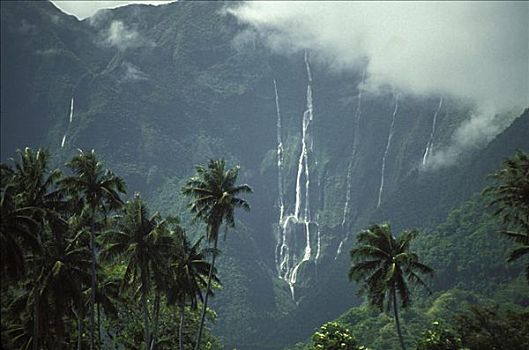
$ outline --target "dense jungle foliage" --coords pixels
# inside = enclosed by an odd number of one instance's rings
[[[252,191],[247,185],[236,185],[238,167],[226,168],[224,160],[210,161],[206,167],[196,166],[197,173],[182,190],[193,199],[190,208],[196,219],[204,221],[208,233],[192,243],[176,216],[163,218],[159,213],[152,214],[138,193],[125,202],[126,185],[123,179],[104,167],[94,152],[81,152],[67,163],[67,171],[49,169],[50,155],[46,150],[25,148],[14,163],[1,165],[1,185],[2,349],[128,348],[156,349],[169,348],[220,349],[220,342],[204,326],[206,315],[211,320],[215,319],[215,312],[207,307],[207,298],[222,285],[214,268],[220,226],[234,227],[234,208],[250,209],[245,200],[237,197],[238,193]],[[206,240],[214,242],[212,248],[206,248],[202,243]],[[202,312],[197,311],[200,302]]]

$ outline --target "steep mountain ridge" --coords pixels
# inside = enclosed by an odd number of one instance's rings
[[[47,2],[2,3],[2,159],[12,155],[16,147],[48,145],[61,164],[79,149],[96,149],[110,168],[127,179],[130,194],[137,190],[147,194],[153,207],[165,213],[185,213],[185,203],[178,193],[183,180],[191,174],[194,165],[216,156],[241,164],[241,181],[251,184],[255,193],[249,199],[253,210],[248,214],[241,214],[237,229],[221,245],[220,274],[225,286],[212,303],[218,314],[216,329],[228,349],[275,349],[307,337],[315,326],[340,314],[357,301],[345,275],[352,234],[370,222],[390,219],[396,231],[408,227],[429,228],[442,221],[451,208],[481,188],[485,176],[516,148],[529,149],[527,134],[528,111],[485,148],[469,153],[456,166],[429,172],[420,168],[432,131],[432,119],[437,112],[433,151],[449,143],[454,129],[469,116],[469,107],[445,96],[440,109],[440,96],[421,98],[387,92],[375,95],[362,92],[362,71],[336,73],[311,56],[310,49],[286,57],[273,53],[257,38],[244,38],[244,29],[233,16],[222,13],[226,3],[186,2],[158,6],[137,5],[102,11],[83,22],[64,14]],[[282,174],[285,214],[294,214],[297,206],[308,209],[307,220],[289,224],[279,218],[277,146],[277,103],[280,108],[284,162]],[[281,233],[288,228],[290,276],[279,278],[277,251]],[[303,127],[307,126],[307,157],[302,154]],[[308,111],[310,89],[311,111],[304,124],[304,113]],[[309,247],[310,257],[302,263]],[[297,265],[297,278],[291,279]]]

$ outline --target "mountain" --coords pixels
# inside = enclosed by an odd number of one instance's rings
[[[212,304],[219,316],[214,329],[229,349],[278,349],[305,338],[323,322],[360,303],[346,277],[349,250],[355,232],[371,222],[389,220],[397,232],[403,228],[431,229],[444,220],[451,209],[483,187],[485,176],[516,149],[529,149],[529,110],[486,146],[463,154],[454,166],[429,171],[422,164],[429,147],[434,152],[450,144],[455,129],[472,114],[469,106],[449,96],[415,97],[390,91],[372,94],[362,90],[363,71],[336,72],[312,57],[310,49],[290,55],[275,54],[257,37],[245,35],[245,27],[223,9],[232,4],[219,2],[181,2],[158,6],[134,5],[101,11],[82,22],[58,10],[51,2],[2,2],[1,27],[1,139],[2,161],[13,155],[17,147],[48,146],[58,164],[67,161],[79,149],[95,149],[109,167],[127,180],[130,195],[137,191],[144,193],[153,208],[165,214],[180,214],[190,230],[200,235],[200,228],[190,224],[185,201],[180,194],[181,184],[192,174],[194,166],[217,156],[241,165],[241,181],[251,185],[255,192],[248,199],[252,207],[250,214],[241,213],[235,230],[230,230],[220,246],[219,273],[224,286]],[[281,145],[282,164],[278,164],[278,140]]]

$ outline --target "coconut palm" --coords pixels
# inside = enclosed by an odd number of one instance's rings
[[[117,222],[116,229],[104,232],[102,238],[103,242],[102,259],[111,260],[119,257],[126,262],[126,268],[122,282],[122,287],[137,287],[140,293],[144,322],[144,334],[145,350],[149,348],[150,341],[149,324],[149,316],[147,302],[147,296],[151,289],[151,282],[153,275],[161,274],[166,257],[173,247],[172,238],[168,235],[167,224],[158,213],[150,216],[144,203],[137,194],[134,199],[125,203],[123,216]]]
[[[104,171],[101,162],[98,161],[94,151],[87,153],[81,152],[66,165],[72,170],[75,175],[67,177],[60,182],[63,189],[71,195],[78,196],[86,207],[90,210],[90,243],[92,258],[92,273],[90,309],[90,329],[91,349],[95,349],[95,304],[97,284],[96,278],[96,234],[95,224],[97,212],[101,207],[112,209],[118,209],[122,204],[120,197],[120,193],[125,193],[125,184],[123,180],[108,170]]]
[[[249,204],[243,199],[236,197],[242,193],[248,193],[252,192],[251,188],[247,185],[236,185],[239,170],[238,166],[226,169],[225,160],[220,160],[210,160],[206,168],[201,165],[197,166],[195,175],[189,179],[183,189],[183,194],[192,198],[190,209],[196,220],[201,220],[207,224],[207,238],[210,243],[213,242],[213,247],[214,251],[208,276],[207,286],[206,290],[211,290],[211,284],[215,263],[219,232],[220,228],[223,223],[228,227],[234,227],[235,223],[234,216],[235,208],[242,208],[249,211]],[[200,349],[209,293],[206,293],[204,299],[200,322],[195,349]]]
[[[50,156],[48,150],[42,149],[35,151],[27,147],[23,151],[18,150],[19,159],[14,163],[14,169],[11,173],[11,188],[6,192],[14,191],[15,204],[19,209],[11,213],[20,219],[24,216],[32,219],[32,240],[23,229],[18,232],[34,255],[42,251],[36,248],[40,247],[45,225],[60,225],[63,220],[58,210],[61,206],[60,193],[57,189],[57,182],[60,178],[62,173],[58,170],[48,171]],[[38,349],[39,319],[39,297],[35,294],[34,311],[34,334],[33,349]],[[41,265],[33,264],[33,279],[39,278]],[[29,224],[26,218],[26,226]]]
[[[358,234],[356,246],[351,250],[352,265],[349,272],[349,280],[362,281],[360,292],[367,293],[369,304],[378,307],[382,310],[385,301],[387,298],[387,308],[393,305],[397,331],[402,349],[405,350],[405,347],[400,326],[397,302],[397,295],[400,299],[402,307],[406,308],[410,303],[410,294],[408,281],[428,288],[419,275],[424,274],[433,275],[433,269],[419,262],[418,255],[410,251],[410,243],[417,236],[418,232],[414,230],[402,232],[398,238],[393,236],[389,224],[375,224]]]
[[[497,208],[493,215],[501,216],[505,225],[513,228],[500,231],[505,235],[512,240],[518,245],[510,254],[508,258],[509,262],[517,260],[522,257],[529,254],[529,153],[519,151],[512,157],[505,160],[501,169],[490,176],[497,182],[495,184],[486,188],[483,193],[492,195],[490,206]],[[529,283],[529,262],[526,267],[526,278]]]
[[[17,346],[24,347],[37,343],[45,348],[64,349],[68,347],[68,324],[64,322],[65,317],[73,316],[73,312],[82,302],[82,291],[90,285],[90,267],[91,263],[90,252],[85,245],[79,244],[78,237],[68,238],[66,225],[47,225],[41,254],[30,256],[29,261],[34,264],[40,266],[38,278],[30,281],[27,285],[24,293],[11,305],[13,314],[24,314],[37,307],[41,316],[39,320],[38,334],[28,333],[25,327],[15,327],[10,331]]]
[[[172,257],[172,261],[170,265],[171,277],[171,282],[167,292],[167,296],[168,304],[177,306],[179,313],[179,330],[178,334],[179,344],[179,349],[183,350],[183,329],[185,313],[185,307],[188,306],[192,309],[196,309],[198,304],[198,300],[203,301],[203,297],[202,290],[206,289],[207,283],[206,279],[209,273],[211,267],[206,258],[207,251],[201,250],[201,244],[203,237],[192,245],[187,238],[183,230],[178,225],[175,234],[175,253]],[[214,271],[212,279],[219,283],[219,281]]]
[[[33,247],[34,250],[40,249],[40,243],[37,234],[39,225],[32,217],[33,212],[32,208],[18,207],[15,200],[16,192],[15,188],[12,184],[8,184],[0,190],[0,253],[2,278],[9,278],[13,280],[18,280],[25,272],[25,266],[24,247]],[[2,178],[2,184],[7,180],[8,179]]]
[[[55,191],[56,183],[60,176],[60,171],[56,170],[51,172],[48,171],[49,153],[45,150],[39,149],[35,152],[30,148],[26,148],[22,151],[18,149],[19,160],[15,161],[13,169],[3,163],[1,167],[2,223],[2,247],[3,251],[2,258],[2,266],[8,268],[10,277],[20,277],[25,269],[22,248],[16,244],[20,240],[27,248],[38,249],[41,239],[40,234],[42,230],[43,221],[45,217],[58,216],[56,211],[57,203],[57,191]]]

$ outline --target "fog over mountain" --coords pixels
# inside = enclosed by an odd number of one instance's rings
[[[258,35],[276,52],[286,54],[307,48],[313,50],[314,56],[333,70],[366,69],[366,89],[373,93],[385,89],[395,89],[402,93],[418,95],[445,95],[469,100],[474,106],[473,116],[463,122],[455,134],[452,145],[433,156],[436,164],[450,163],[454,156],[468,148],[485,144],[512,122],[514,114],[504,115],[499,121],[495,114],[514,111],[518,113],[529,104],[529,64],[529,32],[526,27],[529,16],[529,2],[339,2],[330,6],[322,2],[305,3],[291,2],[248,2],[228,11],[252,27],[240,36],[252,40]]]

